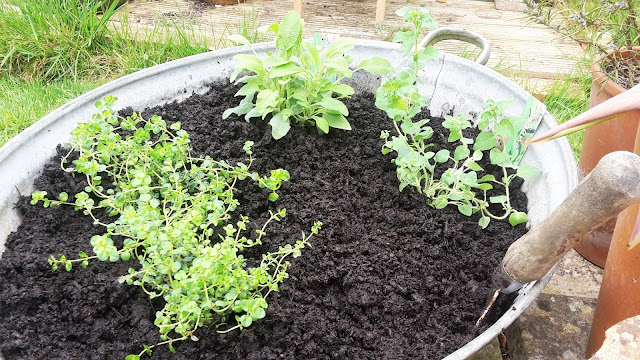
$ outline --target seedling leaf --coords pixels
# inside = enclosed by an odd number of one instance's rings
[[[512,226],[515,226],[519,224],[524,223],[528,220],[527,214],[522,212],[513,212],[509,217],[509,221]]]
[[[244,45],[249,45],[251,44],[249,40],[245,37],[241,35],[237,34],[232,34],[228,36],[227,39],[237,44]]]
[[[345,130],[350,130],[352,129],[349,123],[344,116],[340,114],[330,113],[326,113],[322,115],[325,120],[326,120],[330,127]]]
[[[338,100],[332,98],[326,97],[317,105],[319,105],[323,107],[328,110],[334,111],[346,116],[348,115],[348,111],[346,107],[343,103]]]
[[[435,161],[439,163],[444,163],[448,161],[450,153],[449,150],[444,149],[437,152],[434,158]]]
[[[360,63],[360,67],[364,70],[375,74],[384,75],[394,70],[389,61],[383,58],[379,57],[372,57],[374,58],[364,60]]]
[[[291,126],[287,119],[283,118],[282,114],[279,113],[273,116],[269,123],[272,127],[272,135],[274,139],[279,139],[285,136],[289,131]]]
[[[497,143],[497,141],[492,133],[483,131],[477,137],[474,144],[473,149],[481,151],[488,150],[494,147]]]
[[[540,171],[535,167],[529,165],[523,164],[518,167],[516,175],[522,178],[529,178],[534,177],[538,175]]]

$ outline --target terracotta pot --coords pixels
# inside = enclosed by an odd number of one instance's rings
[[[203,2],[216,5],[236,5],[240,3],[242,3],[246,0],[202,0]]]
[[[610,152],[622,150],[633,151],[637,130],[640,123],[640,111],[633,111],[585,130],[582,149],[579,164],[580,175],[583,177],[591,171],[602,157]],[[589,261],[600,267],[604,267],[616,222],[614,220],[595,230],[574,248]],[[589,104],[591,108],[625,91],[623,87],[611,80],[603,73],[599,63],[603,57],[615,53],[610,51],[597,57],[592,66],[592,75],[593,79]],[[625,57],[630,57],[630,50],[622,49],[616,52],[616,56]],[[640,46],[632,49],[640,53]],[[640,55],[636,55],[639,59]]]
[[[613,234],[598,299],[587,347],[586,358],[590,357],[600,349],[605,339],[605,331],[625,319],[640,315],[640,246],[629,247],[630,240],[640,232],[640,217],[639,219],[640,201],[625,210],[618,216],[616,225]],[[635,154],[640,154],[640,132],[638,132],[634,149]]]

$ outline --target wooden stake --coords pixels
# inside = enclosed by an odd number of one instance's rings
[[[302,0],[294,0],[294,10],[297,11],[301,18],[303,17],[303,4]]]
[[[384,21],[385,15],[386,4],[386,0],[377,0],[376,11],[376,17],[375,22],[376,24],[381,22]]]

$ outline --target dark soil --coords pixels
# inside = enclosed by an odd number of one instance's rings
[[[283,185],[277,203],[267,201],[267,193],[248,183],[241,186],[238,196],[243,206],[237,212],[248,215],[256,227],[268,218],[268,209],[287,208],[287,219],[268,228],[269,237],[259,252],[263,252],[297,240],[317,219],[324,223],[321,233],[312,239],[313,247],[291,262],[290,277],[269,299],[268,316],[246,330],[220,335],[212,328],[197,331],[198,342],[186,341],[176,345],[176,354],[171,354],[166,347],[155,350],[152,359],[435,359],[443,357],[475,337],[474,325],[487,302],[490,275],[511,242],[527,231],[523,225],[513,228],[506,222],[493,221],[484,232],[477,224],[478,216],[465,217],[453,209],[436,210],[426,206],[424,199],[407,189],[400,194],[391,156],[381,155],[380,131],[392,125],[382,112],[373,107],[373,94],[357,95],[347,103],[352,131],[332,131],[329,136],[320,137],[311,129],[294,128],[284,139],[273,141],[267,124],[234,119],[221,120],[222,111],[239,101],[232,86],[221,85],[202,95],[195,95],[182,103],[147,110],[144,115],[159,114],[169,122],[180,120],[191,135],[194,152],[232,161],[242,160],[242,146],[246,140],[254,140],[255,168],[262,174],[279,166],[291,172],[291,180]],[[0,351],[6,359],[120,359],[160,340],[153,322],[162,300],[150,301],[137,287],[119,284],[116,280],[135,262],[93,263],[86,269],[53,272],[46,260],[51,255],[90,252],[89,237],[102,231],[84,216],[70,208],[45,208],[30,205],[26,196],[17,204],[25,223],[10,237],[0,263]],[[61,171],[55,158],[36,182],[36,188],[52,193],[81,191],[84,182]],[[518,209],[526,209],[526,197],[514,186],[515,202]],[[446,135],[435,135],[437,143],[445,143]],[[439,120],[431,124],[438,133]]]

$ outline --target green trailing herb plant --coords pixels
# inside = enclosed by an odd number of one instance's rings
[[[384,130],[380,137],[385,140],[382,151],[385,155],[394,151],[397,156],[393,161],[397,167],[397,176],[400,182],[400,190],[410,186],[426,196],[428,204],[436,208],[442,208],[454,204],[463,215],[480,214],[479,225],[483,228],[487,227],[491,219],[508,219],[514,226],[527,220],[527,215],[512,208],[509,199],[509,185],[516,175],[506,172],[509,167],[516,168],[505,149],[507,141],[514,139],[522,120],[518,118],[502,118],[502,113],[510,102],[489,102],[480,117],[480,129],[484,130],[474,139],[466,138],[462,131],[473,126],[463,115],[446,116],[442,125],[449,130],[448,142],[457,144],[453,153],[445,149],[436,150],[430,140],[434,134],[428,119],[414,119],[429,102],[429,98],[418,93],[419,71],[425,68],[428,61],[437,59],[438,53],[433,47],[419,48],[418,43],[419,36],[424,30],[433,28],[434,24],[428,10],[405,7],[395,12],[411,25],[413,29],[398,32],[393,40],[400,43],[408,62],[407,68],[389,78],[383,79],[376,93],[376,106],[385,112],[393,120],[395,136]],[[492,175],[480,175],[483,170],[478,163],[488,150],[491,163],[502,167],[504,177],[497,179]],[[536,175],[537,169],[524,165],[518,168],[516,176],[527,177]],[[500,204],[503,210],[502,214],[494,214],[488,210],[492,203]],[[504,188],[504,195],[488,196],[494,185]],[[436,178],[436,168],[444,169],[441,176]]]
[[[264,119],[271,114],[270,124],[273,138],[278,139],[286,135],[290,129],[292,123],[299,126],[315,126],[320,134],[326,134],[333,128],[350,130],[351,126],[346,119],[348,110],[341,100],[354,94],[353,88],[340,82],[346,78],[350,78],[355,71],[363,70],[378,74],[386,74],[392,70],[390,63],[385,59],[377,57],[362,61],[357,69],[353,70],[349,68],[353,58],[344,54],[353,48],[355,40],[343,38],[337,39],[329,44],[326,49],[320,50],[312,43],[302,40],[304,22],[294,10],[285,16],[280,24],[274,24],[267,28],[276,34],[276,50],[267,54],[262,59],[252,48],[253,54],[239,54],[233,58],[239,61],[230,81],[244,84],[235,96],[244,96],[239,105],[224,112],[223,119],[233,114],[244,115],[246,120],[258,117]],[[229,39],[239,44],[251,46],[249,40],[240,35],[232,35]],[[248,73],[238,79],[239,74]]]
[[[158,115],[146,120],[136,114],[125,118],[114,115],[112,108],[115,97],[106,97],[104,103],[96,102],[99,112],[88,122],[79,124],[72,132],[69,154],[61,160],[64,171],[86,178],[87,188],[73,196],[63,192],[53,199],[45,192],[37,191],[32,194],[32,204],[72,206],[92,218],[95,224],[104,227],[105,232],[92,237],[90,241],[94,256],[81,251],[74,260],[64,255],[49,258],[53,270],[63,267],[69,272],[76,263],[86,268],[90,260],[113,261],[137,259],[137,263],[119,281],[139,286],[152,298],[161,297],[167,302],[156,314],[155,324],[159,329],[162,343],[146,347],[141,353],[128,356],[127,360],[138,359],[157,345],[168,344],[171,352],[175,341],[195,339],[194,333],[199,327],[214,324],[222,332],[245,328],[265,316],[268,296],[287,278],[288,258],[299,256],[303,248],[307,247],[311,236],[318,233],[321,223],[314,223],[310,234],[303,233],[301,239],[274,252],[263,254],[259,265],[250,268],[242,254],[243,250],[261,244],[266,234],[266,227],[272,221],[278,221],[287,214],[284,208],[272,214],[254,236],[247,234],[248,219],[242,215],[233,223],[232,214],[239,202],[234,197],[235,186],[240,181],[249,180],[270,191],[269,200],[276,201],[278,197],[276,192],[289,177],[288,171],[280,169],[272,170],[268,177],[249,170],[253,161],[250,141],[244,147],[248,162],[234,165],[207,157],[196,157],[191,154],[188,135],[176,122],[169,127]],[[99,213],[108,213],[110,221],[101,220]],[[69,168],[68,162],[73,153],[78,155]]]

